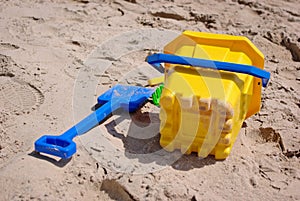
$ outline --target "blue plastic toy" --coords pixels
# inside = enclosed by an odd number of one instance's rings
[[[57,136],[45,135],[39,138],[35,143],[35,151],[44,153],[56,156],[63,158],[70,158],[76,151],[76,144],[72,140],[75,136],[80,135],[85,133],[91,129],[96,126],[107,117],[114,111],[121,108],[130,112],[135,112],[151,95],[156,89],[133,86],[116,85],[98,97],[98,103],[102,105],[98,109],[61,135]]]

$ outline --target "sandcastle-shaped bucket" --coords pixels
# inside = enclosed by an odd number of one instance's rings
[[[188,154],[192,152],[197,152],[199,157],[205,157],[210,154],[215,156],[216,159],[224,159],[229,155],[244,120],[260,110],[261,92],[262,85],[266,86],[270,74],[262,69],[264,68],[264,56],[246,37],[186,31],[163,48],[165,54],[156,54],[148,57],[148,62],[152,64],[165,63],[165,69],[164,86],[160,100],[160,121],[161,119],[160,132],[161,136],[160,141],[161,146],[168,151],[172,151],[175,149],[180,149],[182,153]]]

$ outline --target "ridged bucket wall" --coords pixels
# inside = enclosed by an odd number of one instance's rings
[[[171,64],[165,64],[165,83],[160,102],[161,107],[160,116],[161,123],[160,130],[161,136],[160,143],[162,147],[169,151],[176,149],[180,149],[182,153],[188,154],[192,152],[197,152],[199,157],[206,157],[210,154],[215,155],[215,159],[225,159],[229,154],[241,128],[243,121],[250,116],[258,112],[260,108],[262,80],[246,74],[179,65]],[[250,65],[263,69],[264,65],[264,56],[247,38],[240,36],[235,36],[186,31],[180,36],[164,47],[164,53],[196,58]]]

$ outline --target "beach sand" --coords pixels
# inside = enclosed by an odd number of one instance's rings
[[[193,200],[300,200],[300,128],[300,3],[296,0],[283,1],[277,0],[214,0],[210,1],[174,0],[147,1],[143,0],[108,0],[100,1],[92,0],[60,1],[56,0],[12,1],[0,1],[0,200]],[[184,155],[165,163],[163,158],[145,158],[146,154],[162,149],[159,145],[159,130],[158,108],[148,103],[138,112],[131,115],[119,112],[88,133],[73,140],[77,143],[77,152],[70,160],[63,160],[50,156],[40,155],[34,152],[34,141],[44,134],[58,135],[69,128],[90,112],[99,95],[117,83],[132,85],[146,85],[148,79],[160,75],[144,61],[148,54],[162,50],[163,46],[185,30],[189,30],[247,36],[265,55],[265,69],[271,73],[271,79],[267,88],[262,89],[262,104],[261,111],[245,121],[229,157],[223,161],[216,161],[211,156],[204,159],[198,158],[196,154]],[[170,158],[175,155],[165,153],[164,157]]]

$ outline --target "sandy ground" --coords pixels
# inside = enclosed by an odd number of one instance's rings
[[[0,181],[0,200],[200,200],[300,200],[300,168],[299,158],[300,138],[299,134],[300,108],[300,3],[296,0],[283,1],[277,0],[214,0],[210,1],[174,0],[157,1],[135,0],[116,0],[100,1],[88,0],[66,1],[22,0],[8,1],[0,0]],[[142,155],[160,148],[158,142],[158,109],[148,103],[142,110],[131,116],[120,113],[109,119],[89,133],[76,139],[78,151],[70,160],[61,160],[57,158],[40,155],[33,152],[33,142],[43,134],[58,134],[70,127],[84,115],[90,113],[97,96],[118,82],[134,85],[145,85],[147,79],[158,74],[143,61],[149,52],[161,50],[163,45],[184,30],[189,30],[231,34],[247,36],[265,54],[265,68],[273,74],[269,86],[263,90],[261,111],[245,121],[230,156],[225,161],[215,161],[212,156],[201,160],[194,154],[181,157],[172,163],[162,164],[160,158],[145,162]],[[152,136],[150,140],[136,140],[128,135],[128,128],[134,120],[135,125],[152,122],[152,126],[142,125],[137,135],[146,133]],[[109,152],[102,143],[99,131],[119,152]],[[154,171],[150,172],[142,168],[154,165]],[[103,68],[92,68],[100,64],[108,66],[103,73]],[[141,157],[131,156],[126,153],[141,153]],[[126,54],[120,54],[120,48],[125,48]],[[92,89],[79,89],[94,84]],[[135,169],[125,169],[133,164]],[[134,170],[141,170],[138,175]]]

